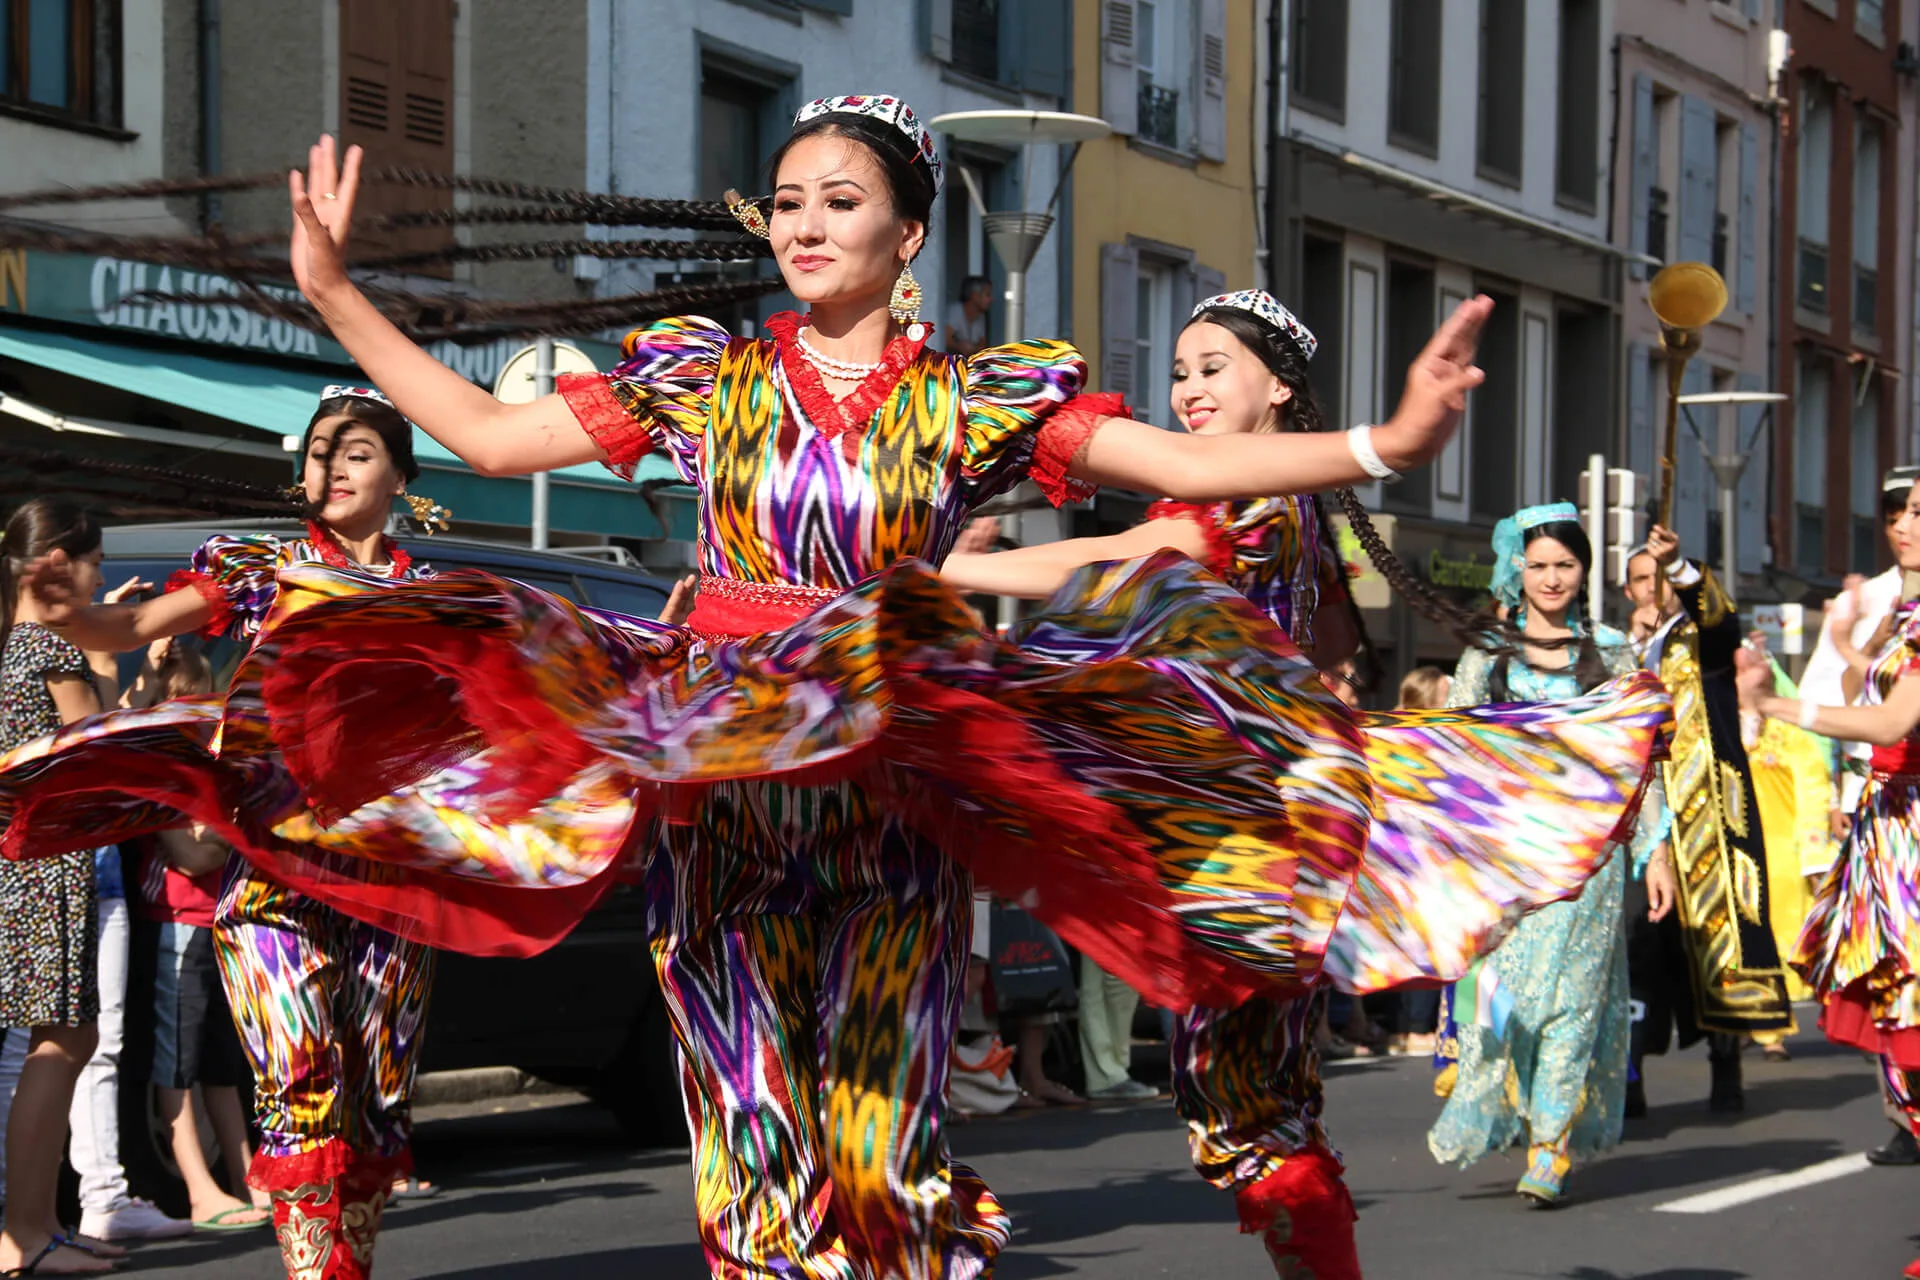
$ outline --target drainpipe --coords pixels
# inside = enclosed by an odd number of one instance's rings
[[[1286,168],[1289,156],[1290,111],[1289,102],[1289,41],[1291,0],[1270,0],[1268,23],[1268,94],[1266,279],[1267,289],[1277,297],[1291,297],[1293,246],[1287,237],[1284,194],[1287,189]]]
[[[198,33],[199,37],[200,103],[201,120],[200,161],[202,174],[211,177],[222,173],[220,6],[219,0],[199,0]],[[202,195],[202,233],[206,234],[223,222],[222,196],[215,191]]]

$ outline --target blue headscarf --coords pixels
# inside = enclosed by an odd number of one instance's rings
[[[1490,589],[1497,600],[1511,609],[1521,605],[1521,575],[1525,562],[1524,549],[1528,532],[1543,525],[1579,521],[1579,512],[1572,503],[1558,502],[1524,508],[1496,524],[1492,537],[1492,548],[1495,558],[1491,576]]]

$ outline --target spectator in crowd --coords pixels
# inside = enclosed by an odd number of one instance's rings
[[[968,275],[961,283],[958,300],[948,307],[946,318],[945,348],[948,353],[961,356],[973,356],[988,346],[988,318],[993,292],[990,279],[982,275]]]
[[[153,1032],[148,1061],[160,1116],[167,1126],[171,1150],[189,1196],[192,1228],[208,1231],[240,1230],[266,1225],[273,1215],[263,1192],[248,1200],[229,1193],[214,1177],[201,1144],[196,1085],[226,1166],[228,1188],[243,1189],[252,1154],[239,1085],[251,1086],[249,1070],[219,978],[212,928],[222,873],[231,851],[222,841],[198,827],[165,831],[138,843],[132,870],[142,924],[137,937],[153,951]],[[128,705],[211,692],[214,679],[204,656],[170,636],[153,642]]]
[[[79,1076],[70,1110],[70,1161],[79,1176],[80,1236],[114,1243],[180,1238],[193,1232],[193,1222],[168,1216],[150,1201],[132,1195],[119,1154],[119,1093],[129,967],[129,919],[120,849],[110,845],[94,852],[97,911],[100,1011],[97,1046]],[[87,656],[100,706],[108,707],[120,702],[117,654],[89,650]],[[151,588],[150,584],[134,579],[105,594],[105,602],[112,605]]]
[[[0,1236],[0,1270],[47,1275],[96,1274],[111,1270],[121,1249],[68,1236],[58,1219],[55,1194],[75,1084],[97,1044],[100,1003],[97,896],[93,853],[78,852],[60,856],[0,863],[0,1026],[30,1028],[29,1048],[9,1117],[6,1221]],[[89,600],[100,584],[101,537],[99,527],[84,509],[69,501],[35,497],[15,510],[0,534],[0,741],[5,751],[102,709],[88,660],[79,649],[43,624],[37,602],[20,584],[26,565],[58,549],[72,560],[75,595]]]
[[[1103,970],[1083,953],[1079,958],[1079,1045],[1085,1072],[1087,1097],[1101,1101],[1150,1099],[1159,1096],[1155,1088],[1131,1077],[1132,1022],[1140,996],[1123,982]]]

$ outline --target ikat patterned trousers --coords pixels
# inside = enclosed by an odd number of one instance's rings
[[[1176,1019],[1171,1052],[1176,1110],[1188,1124],[1190,1152],[1197,1172],[1212,1185],[1232,1191],[1251,1186],[1276,1171],[1286,1159],[1312,1144],[1330,1149],[1321,1119],[1323,1095],[1313,1034],[1324,1012],[1324,998],[1312,996],[1289,1000],[1258,999],[1232,1009],[1197,1008]]]
[[[722,1280],[965,1280],[986,1274],[1009,1235],[1008,1219],[976,1174],[949,1159],[945,1134],[947,1074],[970,950],[973,887],[965,870],[871,810],[858,788],[726,783],[707,792],[698,826],[671,826],[647,876],[655,964],[682,1054],[682,1088],[693,1137],[697,1213],[712,1274]]]
[[[231,864],[217,915],[215,938],[223,982],[240,1037],[255,1073],[257,1117],[261,1143],[250,1181],[267,1191],[338,1176],[356,1163],[387,1162],[404,1169],[410,1133],[410,1110],[434,960],[432,950],[356,921],[268,878],[237,857]]]

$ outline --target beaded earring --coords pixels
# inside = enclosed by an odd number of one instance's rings
[[[436,532],[445,532],[449,527],[449,521],[453,513],[424,495],[408,493],[402,495],[409,508],[414,521],[419,524],[426,535],[431,536]]]
[[[729,189],[724,194],[725,203],[737,222],[749,233],[763,240],[770,240],[770,230],[764,214],[756,203],[741,196],[737,190]]]
[[[891,293],[888,306],[889,313],[896,322],[906,325],[918,320],[923,300],[923,290],[908,264],[903,266]]]

